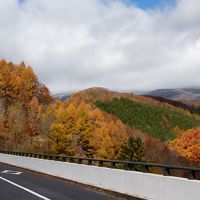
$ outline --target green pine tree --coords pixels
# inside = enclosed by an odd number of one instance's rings
[[[142,141],[138,136],[137,138],[130,136],[127,141],[122,145],[117,158],[121,160],[125,160],[130,161],[137,162],[142,160],[144,155],[144,145]]]

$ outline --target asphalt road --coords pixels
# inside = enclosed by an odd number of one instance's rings
[[[109,194],[105,192],[97,190],[93,188],[87,188],[87,186],[83,186],[79,184],[67,181],[49,176],[44,175],[33,172],[19,168],[0,163],[0,200],[42,200],[40,199],[49,200],[121,200],[127,198],[118,197],[113,194]]]

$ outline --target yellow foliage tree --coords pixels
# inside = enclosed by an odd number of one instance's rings
[[[127,138],[127,132],[124,126],[121,121],[114,118],[98,109],[94,109],[90,104],[80,103],[82,104],[71,103],[67,106],[66,102],[57,101],[54,105],[50,106],[49,113],[53,108],[53,116],[54,120],[51,126],[50,148],[52,153],[66,154],[100,158],[111,159],[115,158],[119,151],[120,147]]]

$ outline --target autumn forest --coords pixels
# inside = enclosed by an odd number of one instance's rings
[[[167,101],[157,99],[149,96],[139,96],[132,93],[120,93],[101,88],[92,88],[75,93],[65,100],[56,99],[52,97],[47,87],[39,81],[32,68],[23,62],[18,65],[1,59],[0,64],[0,150],[7,150],[42,153],[88,157],[94,158],[115,159],[150,162],[177,164],[196,166],[200,166],[200,114],[193,112],[182,102],[180,107]]]

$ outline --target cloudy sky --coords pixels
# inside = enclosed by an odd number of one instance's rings
[[[23,59],[27,65],[31,65],[41,81],[45,83],[53,93],[83,89],[89,87],[97,86],[106,87],[111,89],[130,90],[148,90],[160,88],[200,87],[200,0],[130,0],[0,0],[0,58],[16,63],[20,63]]]

